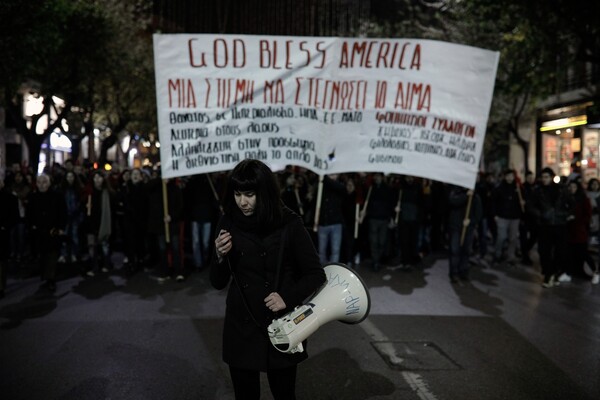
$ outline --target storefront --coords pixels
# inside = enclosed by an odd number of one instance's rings
[[[596,122],[595,108],[600,102],[596,101],[587,101],[546,110],[540,113],[537,131],[537,147],[536,168],[537,172],[546,167],[550,167],[558,176],[568,176],[574,173],[580,173],[586,183],[590,178],[598,178],[600,174],[600,161],[599,157],[600,143],[600,120]]]

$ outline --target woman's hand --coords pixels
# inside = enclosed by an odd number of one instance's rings
[[[215,241],[215,247],[217,258],[221,259],[228,254],[228,253],[232,248],[232,239],[231,235],[228,231],[221,229]]]
[[[285,303],[281,297],[277,292],[272,292],[264,299],[266,307],[270,309],[273,312],[278,312],[283,310],[287,307]]]

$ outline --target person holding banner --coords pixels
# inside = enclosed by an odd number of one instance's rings
[[[183,216],[183,196],[182,191],[175,179],[165,180],[157,177],[152,179],[147,183],[148,205],[148,218],[147,225],[148,233],[154,238],[159,254],[159,262],[156,279],[159,284],[169,280],[173,274],[177,281],[184,281],[185,277],[181,254],[180,241],[181,224]]]
[[[358,214],[360,205],[356,189],[355,183],[353,178],[349,177],[346,181],[346,192],[342,201],[342,210],[344,222],[342,240],[342,254],[341,259],[348,267],[352,268],[359,250],[356,247],[359,232],[358,229]]]
[[[228,287],[223,334],[223,361],[228,364],[236,399],[260,399],[260,372],[266,372],[273,399],[294,400],[297,365],[308,357],[305,351],[291,354],[280,352],[271,344],[266,327],[275,319],[294,309],[327,280],[317,252],[300,217],[282,204],[277,178],[265,164],[257,160],[248,159],[238,163],[229,176],[224,198],[224,214],[216,226],[215,253],[211,262],[210,280],[213,287],[219,290]]]
[[[450,188],[449,199],[449,218],[448,222],[449,240],[449,275],[451,283],[456,283],[460,280],[469,281],[469,259],[473,241],[474,235],[480,220],[483,216],[482,204],[479,195],[472,190],[468,190],[457,186]]]
[[[388,240],[388,231],[389,225],[393,218],[394,208],[396,204],[392,190],[384,181],[383,173],[375,173],[372,186],[368,190],[367,197],[365,204],[366,210],[363,208],[361,215],[361,219],[368,218],[369,236],[372,264],[372,268],[375,272],[379,271],[382,257],[383,258]]]
[[[342,234],[344,219],[342,211],[342,200],[345,193],[345,187],[343,183],[338,180],[339,175],[333,174],[324,176],[323,185],[323,192],[318,223],[318,238],[319,254],[321,262],[324,265],[329,262],[339,262],[342,239]]]
[[[213,221],[217,218],[219,207],[219,203],[216,191],[213,191],[214,186],[208,174],[194,175],[186,185],[184,194],[186,207],[191,220],[189,225],[192,233],[192,251],[194,266],[197,271],[201,271],[207,266],[209,261],[210,241]]]

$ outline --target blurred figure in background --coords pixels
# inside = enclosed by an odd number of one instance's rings
[[[17,197],[4,188],[4,179],[0,178],[0,298],[4,297],[7,279],[8,267],[7,263],[10,253],[10,233],[12,229],[16,224],[19,216],[18,202]]]
[[[87,276],[93,277],[98,271],[107,272],[112,266],[110,258],[111,254],[110,239],[113,232],[114,216],[114,192],[105,177],[102,171],[97,170],[92,173],[92,187],[86,199],[86,213],[85,222],[86,226],[88,251],[91,264],[87,272]]]
[[[62,263],[67,262],[76,262],[81,258],[80,247],[80,236],[79,228],[83,218],[83,188],[77,175],[72,171],[67,171],[60,185],[59,190],[65,201],[67,214],[67,221],[66,226],[65,239],[61,247],[61,254],[58,261]]]
[[[540,185],[536,187],[531,197],[528,209],[537,222],[538,240],[538,250],[543,277],[542,287],[548,288],[558,285],[557,274],[567,262],[566,256],[567,250],[567,221],[574,218],[573,214],[574,204],[572,197],[558,184],[553,182],[554,174],[553,170],[547,167],[541,171]]]
[[[44,283],[41,287],[53,292],[56,290],[56,269],[61,243],[61,238],[64,234],[66,226],[67,214],[64,198],[57,192],[50,190],[51,181],[48,175],[42,174],[37,177],[36,181],[37,191],[31,194],[27,209],[28,222],[32,237],[32,239],[36,244],[37,253]]]
[[[460,280],[469,281],[469,258],[472,247],[474,235],[480,220],[483,216],[483,211],[481,201],[478,194],[472,190],[468,190],[457,186],[450,188],[449,199],[449,218],[448,222],[449,240],[449,278],[452,283],[456,283]]]

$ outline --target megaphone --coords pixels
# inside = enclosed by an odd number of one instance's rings
[[[285,353],[293,353],[305,351],[301,342],[315,332],[322,325],[335,319],[348,324],[358,324],[368,316],[370,308],[370,298],[368,290],[359,276],[352,270],[340,263],[332,263],[323,267],[328,281],[318,290],[302,305],[280,318],[273,321],[268,327],[268,333],[271,342],[278,351]]]

